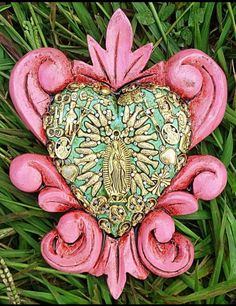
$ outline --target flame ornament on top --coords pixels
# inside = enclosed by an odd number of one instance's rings
[[[43,210],[51,212],[65,212],[55,229],[45,235],[41,243],[42,254],[48,264],[57,269],[73,273],[81,273],[86,272],[96,276],[107,275],[107,282],[112,296],[117,300],[125,287],[127,273],[139,279],[145,279],[150,272],[163,277],[173,277],[185,272],[191,267],[194,257],[194,249],[190,240],[175,231],[175,226],[172,216],[189,214],[198,210],[197,199],[210,200],[219,195],[225,187],[227,176],[225,166],[217,159],[208,155],[197,155],[188,157],[170,181],[165,177],[166,187],[157,198],[152,210],[138,223],[136,232],[133,227],[124,234],[116,238],[104,233],[96,218],[85,209],[83,199],[75,194],[64,178],[70,174],[70,179],[77,177],[74,166],[59,173],[52,157],[35,154],[25,154],[13,159],[10,168],[10,177],[13,184],[21,190],[27,192],[39,192],[38,203]],[[10,94],[15,107],[20,117],[27,127],[44,145],[48,144],[48,137],[43,126],[43,120],[51,105],[51,97],[59,94],[74,83],[89,85],[97,83],[103,84],[108,92],[117,93],[130,83],[143,87],[150,83],[173,92],[187,103],[191,128],[190,142],[188,147],[192,148],[211,133],[220,124],[225,111],[227,96],[227,87],[225,75],[219,66],[207,55],[200,50],[189,49],[178,52],[166,62],[161,62],[146,70],[145,68],[152,50],[152,44],[148,44],[132,52],[133,35],[130,22],[120,9],[114,13],[107,27],[106,48],[102,48],[92,37],[88,36],[88,44],[92,65],[76,60],[70,62],[61,51],[51,48],[41,48],[27,53],[13,68],[10,79]],[[107,160],[111,160],[112,167],[116,164],[118,159],[114,152],[119,145],[128,165],[129,155],[119,141],[109,147]],[[72,112],[76,105],[72,104],[71,115],[65,128],[68,138],[72,137],[78,117]],[[174,164],[177,158],[170,147],[167,152],[162,156],[162,160]],[[123,192],[126,181],[121,184],[107,185],[108,192]],[[58,154],[63,157],[70,148],[65,139],[60,141],[65,147],[56,146]],[[128,97],[119,99],[117,103],[134,103],[140,99],[130,93]],[[153,190],[158,190],[160,175],[154,174],[155,185]],[[129,183],[135,182],[142,190],[142,182],[137,175]],[[114,173],[111,168],[104,174],[113,177]],[[145,175],[147,166],[140,164]],[[171,138],[175,133],[176,127],[172,127]],[[192,183],[192,193],[186,190]],[[170,113],[166,112],[164,118],[168,119]],[[142,131],[148,128],[144,124]],[[83,175],[90,176],[86,171]],[[141,148],[147,151],[151,148]],[[147,146],[147,141],[142,144]]]
[[[131,50],[133,43],[133,35],[131,25],[128,19],[121,10],[117,10],[112,17],[107,27],[106,40],[106,49],[103,49],[92,37],[88,35],[88,46],[93,65],[91,66],[79,61],[75,61],[75,68],[81,70],[80,75],[91,78],[95,81],[100,80],[110,85],[115,90],[121,87],[131,81],[134,81],[134,75],[137,80],[142,76],[142,72],[150,57],[152,50],[152,44],[150,43],[132,52]]]

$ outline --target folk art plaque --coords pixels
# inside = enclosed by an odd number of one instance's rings
[[[48,155],[26,154],[16,157],[10,165],[10,177],[13,184],[23,192],[39,192],[38,199],[39,206],[45,211],[63,213],[57,226],[42,239],[41,246],[42,255],[49,265],[59,270],[74,273],[89,273],[96,276],[107,275],[107,282],[112,296],[117,300],[125,287],[127,273],[143,281],[151,272],[163,278],[174,277],[183,273],[191,267],[194,257],[194,249],[189,239],[176,231],[172,216],[190,214],[198,210],[198,199],[210,200],[219,195],[225,186],[227,178],[226,169],[217,158],[207,155],[186,156],[187,152],[212,132],[222,120],[226,106],[227,94],[226,78],[222,70],[207,54],[195,49],[189,49],[178,52],[166,62],[161,62],[148,69],[144,69],[152,51],[152,43],[131,52],[133,36],[130,22],[119,8],[111,18],[107,29],[105,50],[92,37],[88,36],[88,44],[92,65],[77,60],[71,61],[59,50],[51,48],[36,49],[28,53],[15,65],[10,78],[10,94],[17,112],[28,129],[47,147]]]

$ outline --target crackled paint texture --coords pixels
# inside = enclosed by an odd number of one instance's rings
[[[107,275],[107,282],[111,293],[117,300],[125,285],[127,272],[138,279],[145,279],[150,272],[162,277],[173,277],[185,272],[191,267],[194,257],[194,250],[191,241],[176,231],[172,216],[189,214],[198,210],[197,199],[210,200],[219,195],[225,186],[227,177],[224,165],[217,159],[208,155],[198,155],[187,157],[184,165],[175,172],[168,186],[161,191],[152,210],[142,220],[137,226],[137,230],[131,229],[116,239],[103,231],[95,217],[85,209],[83,199],[76,197],[68,183],[59,172],[50,157],[36,154],[25,154],[14,159],[10,167],[10,177],[13,184],[21,190],[27,192],[39,192],[38,202],[41,208],[50,212],[65,212],[55,229],[45,235],[41,243],[42,254],[48,264],[57,269],[73,273],[87,272],[96,276]],[[132,52],[133,35],[129,20],[121,10],[116,10],[108,25],[106,37],[106,50],[102,48],[92,37],[88,36],[88,44],[92,65],[79,61],[69,61],[61,51],[51,48],[45,48],[34,50],[28,53],[15,65],[10,78],[10,95],[18,113],[28,129],[46,146],[48,137],[43,126],[43,119],[51,104],[51,97],[61,93],[71,83],[92,85],[96,83],[104,84],[113,94],[129,83],[144,87],[149,83],[162,87],[167,87],[184,101],[188,101],[189,122],[191,123],[191,137],[188,149],[192,148],[212,132],[220,123],[224,114],[227,97],[226,78],[220,67],[206,54],[196,49],[189,49],[178,52],[166,62],[161,62],[146,70],[144,69],[152,51],[152,44],[148,44]],[[191,183],[192,193],[186,190]],[[82,183],[78,179],[77,186]]]

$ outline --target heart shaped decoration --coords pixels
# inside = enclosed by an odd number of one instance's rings
[[[153,209],[157,199],[170,183],[172,179],[185,163],[185,154],[189,147],[191,134],[188,105],[167,87],[161,87],[152,83],[126,86],[118,92],[112,92],[109,87],[98,83],[90,85],[86,84],[70,83],[65,90],[55,96],[47,112],[44,116],[44,127],[48,139],[47,148],[58,170],[70,186],[72,191],[90,213],[96,217],[101,228],[114,237],[122,236],[133,226],[137,225],[149,211]]]
[[[227,80],[221,68],[204,52],[194,49],[182,50],[166,61],[162,61],[146,69],[153,47],[151,42],[133,51],[133,36],[131,24],[123,12],[118,8],[108,23],[104,49],[92,37],[88,36],[88,48],[92,64],[85,63],[79,59],[71,61],[60,51],[52,48],[43,48],[31,51],[16,63],[10,78],[10,94],[17,111],[25,125],[48,149],[51,159],[46,155],[28,153],[16,157],[11,163],[9,174],[12,182],[17,188],[25,192],[39,192],[38,205],[47,212],[64,212],[56,228],[45,235],[41,242],[41,251],[44,258],[51,267],[69,273],[88,273],[95,276],[106,275],[109,288],[113,298],[118,299],[124,288],[128,274],[138,279],[146,279],[150,272],[161,277],[176,277],[189,269],[194,259],[194,248],[190,240],[176,231],[173,216],[191,214],[198,210],[198,199],[210,201],[221,193],[227,183],[227,172],[224,165],[214,157],[207,155],[184,155],[188,150],[194,147],[217,127],[223,118],[227,100]],[[193,187],[190,194],[187,189],[190,183]]]

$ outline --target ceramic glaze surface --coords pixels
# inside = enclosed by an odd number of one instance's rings
[[[168,88],[149,83],[148,84],[127,86],[118,92],[113,92],[107,87],[99,83],[90,85],[70,83],[65,90],[57,94],[44,117],[44,126],[48,139],[47,148],[58,170],[66,180],[77,199],[81,201],[86,210],[96,217],[101,228],[114,237],[121,236],[139,223],[150,210],[154,209],[157,199],[166,187],[170,185],[172,179],[185,163],[186,158],[185,154],[189,147],[191,131],[190,126],[188,104]]]

